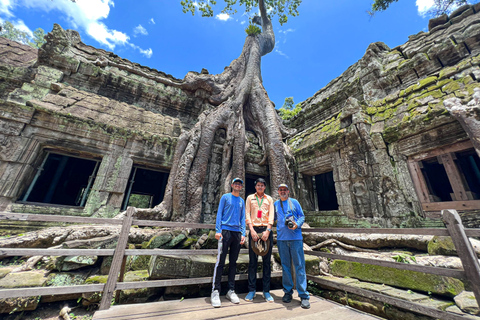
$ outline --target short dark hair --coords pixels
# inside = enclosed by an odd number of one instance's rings
[[[255,180],[255,185],[256,187],[257,183],[263,183],[266,187],[266,183],[265,179],[261,178],[259,178]]]

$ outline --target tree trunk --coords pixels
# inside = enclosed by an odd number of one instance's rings
[[[284,126],[263,86],[260,68],[262,56],[272,51],[275,43],[275,39],[272,24],[267,15],[264,1],[260,0],[259,5],[263,29],[260,34],[247,37],[240,57],[235,60],[219,75],[201,75],[189,73],[181,84],[168,82],[167,84],[190,90],[202,89],[211,92],[209,102],[217,108],[204,111],[195,126],[188,131],[182,133],[178,141],[170,174],[163,202],[152,209],[138,209],[137,217],[166,220],[196,222],[202,222],[202,194],[215,134],[220,129],[224,129],[227,135],[223,151],[221,193],[230,192],[230,181],[235,177],[245,178],[245,156],[247,149],[245,132],[247,127],[256,134],[264,151],[264,155],[259,165],[269,165],[271,189],[281,183],[292,185],[293,179],[288,168],[287,159],[293,159],[283,139],[289,132]]]

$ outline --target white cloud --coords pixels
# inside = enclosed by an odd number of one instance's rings
[[[33,35],[33,33],[28,26],[26,26],[23,20],[18,20],[14,21],[11,21],[15,28],[19,29],[21,31],[26,32],[31,38]]]
[[[290,29],[284,30],[279,30],[279,34],[280,33],[286,34],[290,32],[294,32],[296,30],[294,29],[288,28]]]
[[[0,0],[0,13],[9,14],[14,6],[20,6],[23,8],[34,8],[43,10],[48,12],[54,10],[59,11],[75,29],[82,29],[95,40],[113,50],[116,45],[124,45],[128,42],[129,36],[120,31],[110,29],[101,21],[107,18],[110,12],[110,8],[115,6],[113,0],[77,0],[74,4],[72,1],[62,0],[47,1],[45,0],[19,0],[14,2],[11,0]]]
[[[134,36],[136,37],[138,34],[143,35],[148,35],[148,33],[146,29],[141,25],[139,24],[138,26],[134,28]]]
[[[430,9],[434,6],[434,0],[416,0],[416,3],[418,10],[419,15],[424,16],[425,16]]]
[[[0,15],[8,17],[12,17],[13,15],[10,10],[13,8],[13,4],[11,0],[0,0]]]
[[[279,42],[277,41],[275,45],[275,49],[274,52],[280,55],[285,57],[285,58],[289,59],[289,56],[280,50]]]
[[[153,52],[151,48],[144,50],[143,50],[139,48],[139,51],[148,58],[150,58],[153,54]]]
[[[227,14],[225,13],[220,13],[222,14],[218,14],[214,17],[217,19],[222,21],[226,21],[232,18]]]
[[[139,46],[129,43],[129,44],[133,49],[137,50],[146,57],[149,58],[153,55],[153,50],[151,48],[145,49],[146,50],[140,48]]]
[[[23,9],[33,8],[42,10],[48,12],[53,11],[57,11],[72,25],[67,27],[69,27],[84,31],[95,40],[112,50],[118,45],[128,45],[149,59],[153,54],[152,48],[143,49],[136,45],[129,42],[130,38],[126,33],[117,30],[111,29],[103,22],[108,18],[110,11],[114,6],[113,0],[78,0],[74,3],[69,0],[0,0],[0,15],[8,18],[18,28],[31,34],[31,31],[22,20],[14,21],[14,15],[12,12],[15,6],[19,6]],[[134,35],[141,34],[145,35],[148,34],[145,28],[140,25],[134,29]],[[148,23],[156,24],[152,17]]]
[[[240,25],[241,24],[242,25],[246,24],[246,21],[245,20],[241,21]]]

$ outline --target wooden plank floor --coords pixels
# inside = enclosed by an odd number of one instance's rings
[[[97,311],[94,315],[93,320],[139,320],[170,319],[180,320],[213,319],[306,319],[338,320],[342,319],[363,320],[371,320],[379,318],[314,296],[310,298],[311,309],[301,309],[299,297],[294,293],[294,300],[287,304],[281,301],[283,290],[275,290],[271,292],[275,300],[274,304],[265,302],[262,296],[258,294],[253,302],[246,302],[244,298],[246,294],[239,294],[240,304],[236,305],[225,299],[225,296],[221,296],[222,308],[212,308],[209,297],[167,301],[138,304],[112,306],[109,310]]]

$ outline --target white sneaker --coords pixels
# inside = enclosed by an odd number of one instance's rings
[[[211,297],[211,302],[212,306],[216,308],[221,307],[220,295],[218,290],[216,290],[212,292]]]
[[[239,304],[240,301],[238,297],[234,291],[233,290],[229,290],[226,295],[226,298],[231,301],[231,302],[235,304]]]

